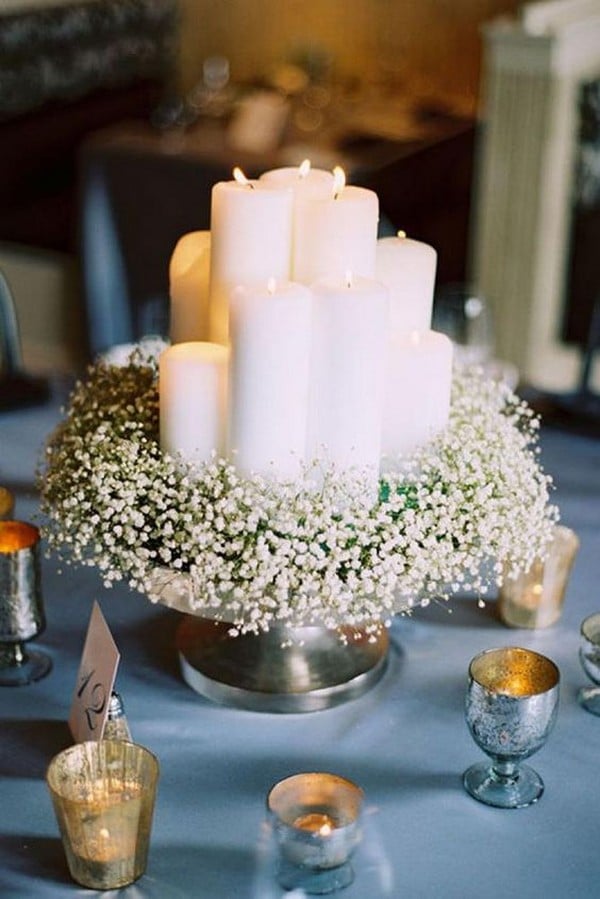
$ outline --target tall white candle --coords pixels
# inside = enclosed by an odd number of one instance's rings
[[[388,237],[378,240],[376,250],[376,278],[386,284],[390,292],[390,304],[391,326],[394,333],[409,333],[413,331],[427,331],[431,326],[432,310],[437,258],[436,250],[429,245],[406,237],[402,231],[395,237]]]
[[[228,339],[229,296],[234,287],[241,283],[266,282],[270,276],[282,281],[289,279],[291,259],[292,211],[293,196],[289,189],[269,186],[258,181],[241,181],[218,182],[212,189],[211,216],[212,245],[211,249],[210,296],[211,339],[224,344]]]
[[[343,278],[348,270],[357,276],[374,277],[379,205],[376,193],[364,188],[343,185],[343,172],[341,178],[335,182],[328,196],[314,196],[298,197],[294,219],[294,240],[292,269],[295,280],[308,284],[320,278]]]
[[[305,455],[307,431],[312,295],[306,287],[288,282],[278,283],[273,280],[262,286],[240,286],[231,294],[230,315],[231,332],[229,449],[232,460],[241,472],[247,475],[256,473],[272,479],[293,480],[301,475]]]
[[[385,411],[383,430],[382,453],[384,457],[383,468],[392,469],[398,464],[398,455],[411,453],[441,432],[447,424],[449,414],[452,373],[452,343],[447,336],[434,331],[416,332],[395,334],[390,337],[386,388]]]
[[[227,376],[228,348],[221,345],[204,342],[188,342],[175,345],[163,351],[159,359],[160,440],[162,451],[173,455],[180,454],[189,462],[201,463],[209,460],[214,450],[221,457],[224,453],[226,418]]]
[[[195,231],[183,235],[177,243],[171,258],[169,270],[170,288],[170,337],[173,344],[182,342],[207,340],[209,332],[209,282],[210,248],[211,239],[209,231]]]
[[[344,471],[355,468],[369,472],[376,478],[380,460],[385,370],[385,350],[389,319],[389,302],[386,288],[374,280],[348,277],[341,279],[329,279],[316,282],[313,286],[314,305],[308,452],[308,460],[321,459]]]

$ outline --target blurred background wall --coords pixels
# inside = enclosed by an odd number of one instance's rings
[[[396,89],[460,102],[472,110],[478,96],[481,53],[480,24],[498,15],[514,13],[519,4],[513,0],[342,0],[179,0],[182,14],[180,76],[183,85],[188,88],[201,78],[202,59],[212,54],[223,54],[230,59],[233,80],[246,80],[265,75],[277,65],[311,51],[323,51],[330,59],[333,74],[340,80],[384,83]]]

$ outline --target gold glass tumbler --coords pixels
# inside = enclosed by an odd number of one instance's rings
[[[530,569],[513,580],[506,580],[499,593],[499,614],[503,623],[511,627],[524,628],[541,628],[551,626],[560,618],[570,571],[579,547],[579,539],[571,529],[563,526],[556,526],[546,560],[536,560]]]
[[[74,880],[83,886],[103,890],[116,889],[131,883],[142,875],[146,868],[155,797],[159,771],[158,761],[150,751],[139,745],[124,741],[103,741],[79,743],[61,752],[51,761],[47,773],[47,781],[61,835],[70,873]]]

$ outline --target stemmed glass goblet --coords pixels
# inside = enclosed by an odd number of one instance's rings
[[[578,699],[581,706],[593,714],[600,715],[600,613],[595,613],[585,618],[581,625],[581,641],[579,654],[582,667],[595,686],[591,687],[583,687],[579,690]]]
[[[45,629],[45,617],[42,599],[38,549],[40,537],[39,530],[29,523],[13,520],[2,520],[0,524],[0,686],[13,686],[26,685],[45,677],[51,669],[52,663],[48,655],[39,651],[27,651],[25,644],[39,635]]]
[[[556,665],[546,657],[533,651],[517,647],[489,649],[477,655],[470,663],[465,709],[467,725],[475,742],[492,760],[492,764],[481,762],[470,767],[463,775],[463,786],[472,797],[488,805],[504,808],[521,808],[536,802],[543,793],[544,785],[540,776],[531,767],[519,763],[543,746],[555,722],[558,704],[560,674]]]

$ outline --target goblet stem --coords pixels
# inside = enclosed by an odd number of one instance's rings
[[[495,759],[490,771],[500,785],[512,785],[517,781],[519,774],[519,770],[518,766],[515,762],[507,760]]]
[[[35,651],[27,652],[23,642],[6,642],[0,644],[0,686],[19,686],[29,684],[46,676],[51,670],[52,662],[49,656],[42,652]]]
[[[0,669],[7,668],[12,668],[26,663],[28,657],[23,643],[17,642],[13,643],[0,643]]]

